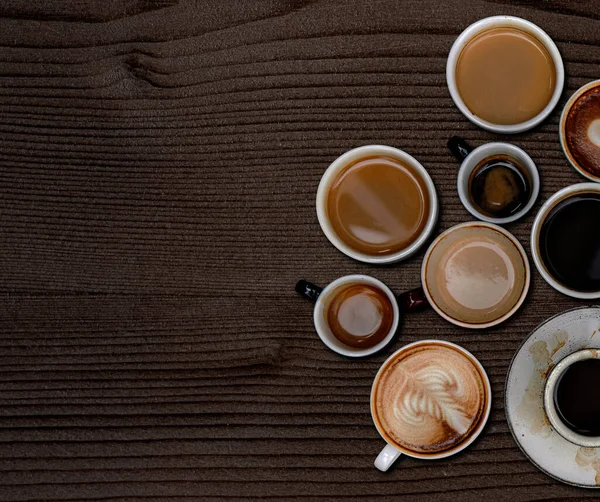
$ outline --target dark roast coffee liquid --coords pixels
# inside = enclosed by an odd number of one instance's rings
[[[588,436],[600,436],[600,359],[588,359],[573,363],[563,374],[556,387],[554,399],[555,405],[564,424],[577,433]]]
[[[530,182],[523,169],[514,158],[503,155],[496,155],[483,160],[472,172],[470,182],[470,196],[474,204],[482,213],[492,217],[504,218],[515,214],[526,206],[531,196]]]
[[[540,236],[540,252],[543,262],[552,276],[565,286],[578,291],[600,291],[600,194],[584,193],[572,196],[558,203],[549,213],[542,225]]]

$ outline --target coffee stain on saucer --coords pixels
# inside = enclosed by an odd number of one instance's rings
[[[597,448],[579,447],[576,454],[575,461],[579,466],[584,467],[590,467],[595,470],[595,481],[596,485],[600,485],[600,453]]]
[[[594,330],[591,335],[589,341],[591,342],[592,339],[597,332],[599,330]]]
[[[560,330],[554,333],[555,345],[550,354],[551,358],[563,347],[564,347],[568,340],[568,334],[565,330]]]
[[[543,406],[543,395],[546,379],[548,375],[555,365],[552,358],[568,342],[568,333],[562,329],[553,334],[548,342],[541,340],[535,342],[530,346],[529,351],[534,368],[533,373],[520,403],[517,409],[520,416],[531,433],[545,436],[549,435],[552,429]]]

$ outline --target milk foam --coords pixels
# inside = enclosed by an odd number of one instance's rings
[[[600,119],[596,119],[589,124],[587,132],[588,138],[595,146],[600,147]]]
[[[486,404],[485,389],[480,372],[469,359],[454,349],[439,345],[431,345],[430,348],[421,348],[392,364],[380,377],[376,402],[381,425],[395,442],[404,448],[418,452],[436,452],[451,448],[466,439],[478,425]]]

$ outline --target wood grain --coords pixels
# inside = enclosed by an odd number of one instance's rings
[[[406,317],[397,341],[383,353],[359,362],[343,359],[322,347],[311,324],[311,306],[294,295],[295,280],[305,278],[324,284],[345,273],[370,273],[399,291],[418,285],[422,252],[407,262],[378,269],[347,259],[328,244],[317,223],[313,200],[319,180],[329,163],[346,149],[379,142],[402,148],[419,159],[431,173],[442,202],[439,230],[470,219],[455,191],[456,164],[444,145],[451,134],[461,134],[475,145],[501,138],[472,126],[453,105],[445,84],[445,60],[453,40],[468,24],[488,15],[513,14],[536,22],[554,38],[564,58],[568,75],[563,99],[549,120],[533,131],[510,138],[534,157],[542,176],[542,194],[532,214],[509,228],[527,248],[534,212],[555,190],[582,180],[568,165],[559,148],[557,126],[560,110],[575,88],[600,76],[600,2],[383,1],[175,1],[39,2],[10,0],[0,5],[0,500],[324,500],[369,500],[385,495],[415,501],[581,499],[598,494],[562,485],[538,471],[522,454],[511,437],[503,413],[503,388],[508,365],[521,340],[546,317],[579,304],[556,293],[536,274],[527,304],[507,324],[478,333],[452,326],[430,311]],[[479,357],[491,376],[494,398],[491,419],[482,437],[462,455],[431,463],[404,457],[389,474],[377,473],[372,462],[383,444],[371,422],[368,393],[376,370],[389,353],[406,342],[435,337],[460,343]]]

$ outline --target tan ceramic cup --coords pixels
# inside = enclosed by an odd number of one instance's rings
[[[421,274],[422,286],[428,301],[436,312],[446,320],[459,326],[474,329],[485,329],[501,323],[513,315],[525,300],[530,284],[530,267],[525,251],[517,239],[505,229],[494,224],[482,222],[467,222],[450,228],[436,238],[429,248],[423,260]]]

